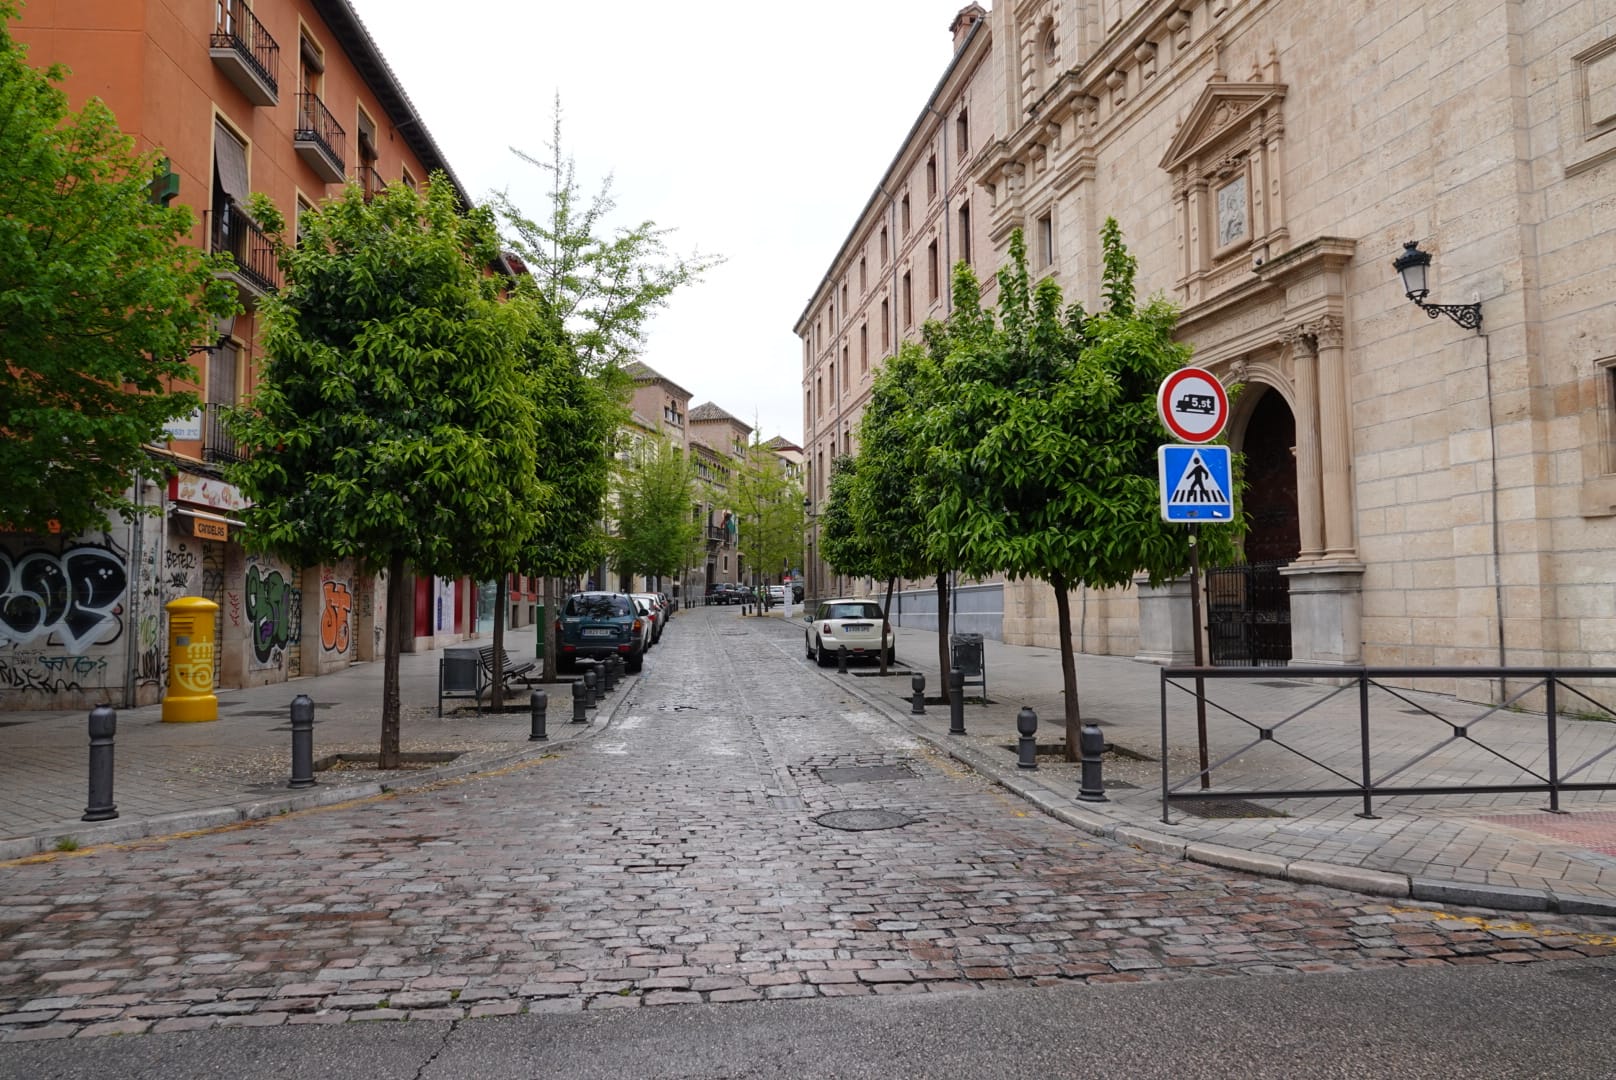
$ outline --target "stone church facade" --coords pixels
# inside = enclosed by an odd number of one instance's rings
[[[1099,225],[1115,216],[1138,263],[1142,290],[1167,294],[1181,306],[1180,336],[1234,394],[1229,442],[1247,458],[1248,562],[1270,569],[1276,591],[1267,633],[1292,664],[1607,665],[1616,653],[1616,127],[1616,4],[1609,0],[1465,0],[1390,6],[1361,0],[1325,5],[1299,0],[1002,0],[972,35],[976,139],[959,159],[959,198],[971,201],[979,276],[1002,263],[1012,229],[1024,230],[1034,273],[1053,275],[1071,299],[1099,305]],[[1190,654],[1183,588],[1079,594],[1081,649],[1167,661]],[[1006,584],[1001,631],[1005,641],[1054,644],[1054,601],[1046,585]],[[1477,330],[1410,303],[1391,265],[1409,240],[1431,255],[1429,304],[1480,305]],[[851,262],[845,246],[802,319],[809,452],[816,446],[813,388],[830,354],[813,346],[811,329]],[[1242,578],[1209,592],[1210,611],[1251,606]]]

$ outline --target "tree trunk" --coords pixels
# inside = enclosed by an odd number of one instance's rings
[[[497,579],[495,600],[496,608],[494,615],[492,679],[490,706],[491,711],[497,714],[503,710],[504,648],[505,613],[508,600],[508,577],[502,573]]]
[[[1081,722],[1076,680],[1075,663],[1072,645],[1070,604],[1067,583],[1061,574],[1051,576],[1050,583],[1055,590],[1062,671],[1065,749],[1066,760],[1073,763],[1079,760]]]
[[[542,592],[544,613],[538,633],[544,644],[541,681],[545,683],[556,683],[558,664],[556,651],[559,645],[554,632],[555,622],[559,615],[558,583],[555,577],[547,575],[543,580]]]
[[[379,768],[384,769],[400,768],[400,709],[399,664],[406,614],[412,609],[404,585],[405,560],[402,554],[395,553],[389,560],[387,590],[387,622],[384,638],[384,680],[381,740],[379,750]]]
[[[886,641],[890,628],[890,617],[891,603],[896,578],[888,578],[885,600],[883,607],[883,614],[880,650],[880,675],[886,675],[888,670],[888,653],[886,645]]]
[[[941,685],[940,691],[943,704],[951,704],[951,695],[949,675],[951,668],[948,628],[949,598],[947,571],[939,571],[936,581],[936,587],[938,599],[938,644],[940,661]]]

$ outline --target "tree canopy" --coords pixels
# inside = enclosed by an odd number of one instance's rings
[[[624,448],[617,466],[612,512],[616,525],[611,543],[613,567],[620,573],[656,577],[677,575],[686,566],[700,526],[690,513],[695,500],[695,470],[688,457],[664,438],[651,437]]]
[[[731,499],[735,511],[738,516],[736,546],[746,565],[767,583],[778,578],[784,568],[801,565],[805,518],[800,485],[787,473],[780,457],[761,443],[756,432],[735,470]]]
[[[140,154],[98,98],[74,114],[60,85],[67,73],[59,66],[36,70],[7,28],[19,9],[9,0],[0,0],[0,432],[0,526],[39,533],[55,529],[71,534],[108,525],[108,512],[133,512],[127,490],[134,476],[159,472],[146,444],[164,441],[164,423],[194,412],[199,399],[181,386],[198,381],[188,356],[214,341],[213,321],[238,308],[233,287],[215,275],[229,266],[228,258],[208,256],[186,243],[195,219],[186,207],[154,204],[149,185],[164,169],[158,153]]]

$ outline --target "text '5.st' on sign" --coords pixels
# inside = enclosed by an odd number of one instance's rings
[[[1179,523],[1228,523],[1233,517],[1231,452],[1228,446],[1164,445],[1158,448],[1158,472],[1161,494],[1161,513],[1164,521]]]

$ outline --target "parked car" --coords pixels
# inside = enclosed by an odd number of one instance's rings
[[[648,593],[644,594],[632,594],[636,600],[643,602],[649,610],[653,623],[651,634],[652,644],[659,642],[667,617],[667,607],[658,594]]]
[[[801,582],[793,582],[791,587],[793,591],[793,601],[800,603],[804,600],[804,588]]]
[[[844,598],[821,601],[805,630],[805,645],[807,657],[815,660],[822,668],[836,663],[838,649],[847,648],[849,658],[878,658],[882,644],[881,630],[883,615],[880,604],[870,600]],[[885,641],[887,664],[895,664],[895,634],[889,629]]]
[[[643,651],[648,652],[654,645],[658,639],[659,635],[656,625],[656,619],[653,606],[645,599],[640,596],[631,594],[630,598],[634,604],[640,620],[643,637]]]
[[[767,588],[768,599],[774,604],[782,606],[785,601],[785,585],[769,585]]]
[[[662,600],[666,609],[667,615],[671,618],[672,614],[678,610],[678,600],[665,592],[656,593]]]
[[[637,610],[635,600],[626,594],[599,592],[587,592],[570,595],[556,621],[558,650],[557,669],[562,672],[576,671],[579,660],[601,661],[613,654],[623,656],[627,672],[638,672],[643,665],[647,623]]]

